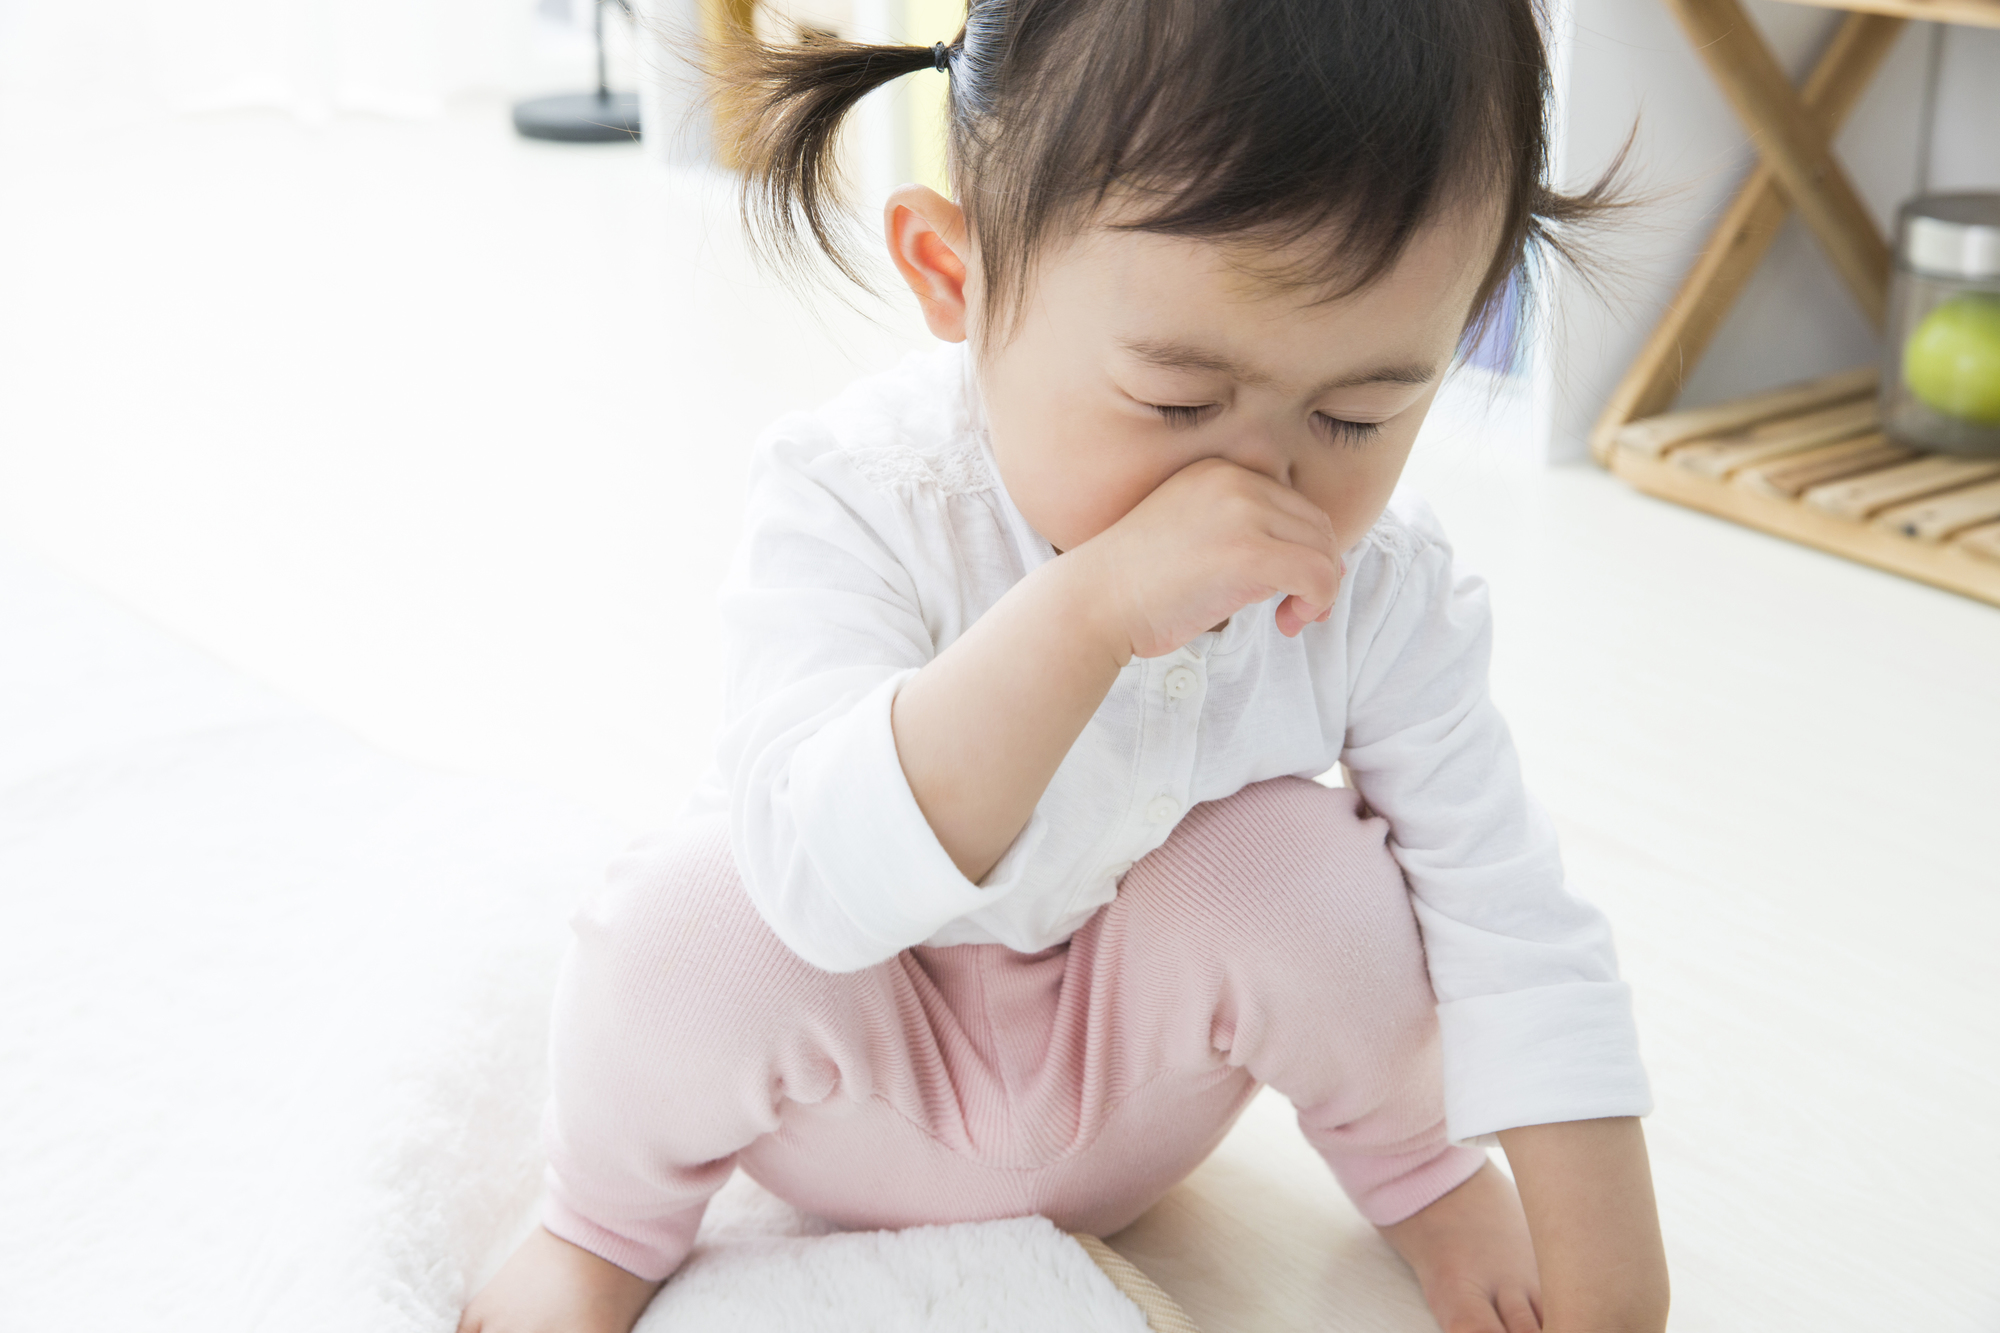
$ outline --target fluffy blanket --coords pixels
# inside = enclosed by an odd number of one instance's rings
[[[546,1008],[571,902],[594,883],[621,834],[536,792],[429,771],[377,752],[299,706],[257,687],[127,613],[0,548],[0,1203],[0,1329],[449,1333],[465,1296],[531,1223]],[[652,1330],[1145,1329],[1145,1320],[1075,1243],[1039,1219],[883,1234],[832,1234],[739,1178],[717,1203],[697,1255],[646,1317]]]

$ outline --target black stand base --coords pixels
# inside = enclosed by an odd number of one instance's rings
[[[512,117],[516,131],[524,137],[565,142],[634,142],[640,137],[638,97],[630,93],[556,95],[516,103]]]

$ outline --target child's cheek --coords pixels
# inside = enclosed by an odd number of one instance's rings
[[[1144,442],[1126,439],[1117,422],[1104,423],[1094,430],[1075,430],[1077,418],[1064,421],[1054,415],[1027,430],[1004,440],[996,433],[993,448],[1004,486],[1030,525],[1060,550],[1068,550],[1116,524],[1178,469],[1178,461]]]

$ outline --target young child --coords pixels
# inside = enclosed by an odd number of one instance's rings
[[[860,1228],[1043,1214],[1070,1230],[1117,1232],[1204,1159],[1262,1083],[1281,1091],[1343,1187],[1410,1264],[1440,1325],[1453,1333],[1662,1329],[1668,1288],[1640,1127],[1650,1096],[1604,918],[1567,891],[1551,826],[1524,791],[1506,728],[1487,697],[1488,605],[1426,513],[1390,497],[1455,347],[1525,255],[1604,206],[1545,184],[1547,66],[1532,0],[974,0],[960,40],[930,49],[827,43],[752,52],[738,107],[754,127],[746,200],[768,243],[798,259],[814,239],[845,267],[829,185],[835,129],[861,95],[910,70],[948,70],[953,200],[905,185],[886,207],[888,252],[944,346],[773,428],[760,445],[745,539],[725,599],[728,718],[712,780],[670,832],[626,855],[577,925],[555,1009],[544,1224],[468,1308],[461,1328],[486,1333],[624,1332],[687,1254],[707,1200],[737,1166],[802,1209]],[[1520,1191],[1473,1144],[1498,1135]],[[1341,764],[1351,789],[1309,782]]]

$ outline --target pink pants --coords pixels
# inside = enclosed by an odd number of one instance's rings
[[[873,1228],[1042,1214],[1068,1229],[1108,1235],[1128,1224],[1209,1155],[1262,1082],[1293,1101],[1303,1130],[1366,1217],[1379,1225],[1403,1219],[1464,1181],[1485,1157],[1445,1143],[1435,1007],[1404,882],[1386,847],[1387,824],[1360,811],[1353,793],[1282,778],[1194,808],[1164,846],[1129,871],[1116,898],[1064,945],[1032,955],[996,946],[918,947],[863,972],[829,975],[799,960],[763,924],[740,886],[722,820],[691,820],[620,858],[602,895],[579,914],[553,1017],[547,1228],[645,1278],[670,1275],[690,1248],[707,1200],[738,1166],[797,1207],[848,1226]]]

